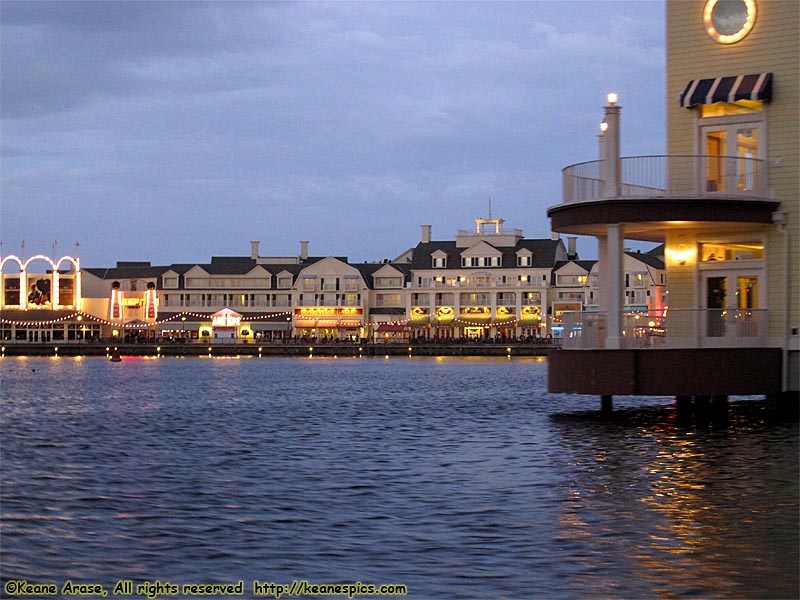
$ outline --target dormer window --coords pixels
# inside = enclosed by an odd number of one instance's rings
[[[432,264],[433,268],[446,268],[447,264],[447,256],[434,256],[432,260],[434,260]]]
[[[497,267],[501,266],[501,256],[494,256],[478,257],[474,256],[472,257],[462,257],[462,267]]]
[[[532,255],[517,255],[517,267],[532,267]]]

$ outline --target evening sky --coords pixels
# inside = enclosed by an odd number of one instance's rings
[[[623,155],[663,154],[665,149],[664,8],[662,0],[519,2],[163,2],[17,2],[0,2],[0,140],[0,233],[3,255],[23,253],[72,254],[78,241],[82,266],[112,266],[118,260],[145,260],[157,264],[207,262],[211,256],[250,255],[250,240],[261,240],[261,255],[297,255],[301,239],[310,241],[310,255],[348,256],[354,263],[395,257],[420,240],[420,224],[433,225],[433,239],[449,239],[487,213],[491,196],[493,214],[532,237],[550,237],[546,208],[561,201],[561,168],[597,157],[597,134],[607,91],[621,94]],[[596,244],[581,239],[581,257],[596,258]]]

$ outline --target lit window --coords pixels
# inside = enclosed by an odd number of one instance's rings
[[[732,103],[722,102],[718,102],[711,104],[705,104],[701,105],[701,116],[705,118],[758,113],[763,111],[764,102],[759,100],[739,100]]]
[[[752,260],[762,260],[763,256],[764,246],[762,242],[755,241],[751,242],[735,242],[705,243],[701,244],[701,261],[706,262],[731,261]]]

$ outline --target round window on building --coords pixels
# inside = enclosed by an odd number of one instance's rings
[[[752,30],[756,16],[756,0],[707,0],[704,11],[704,25],[709,36],[716,41],[723,44],[732,44],[744,38]]]

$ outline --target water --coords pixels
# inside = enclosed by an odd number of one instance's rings
[[[729,427],[678,427],[668,399],[615,401],[620,415],[612,421],[597,419],[598,398],[547,395],[545,361],[515,359],[128,359],[117,365],[103,359],[4,359],[0,363],[2,406],[2,510],[0,554],[3,580],[98,582],[111,588],[117,580],[224,583],[245,580],[246,597],[252,597],[252,581],[405,583],[409,598],[793,598],[798,596],[798,426],[765,422],[761,403],[733,402]]]

